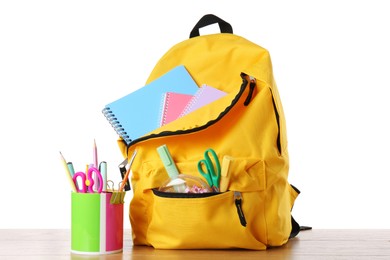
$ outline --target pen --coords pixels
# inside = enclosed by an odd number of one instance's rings
[[[74,183],[70,172],[66,161],[64,157],[60,151],[61,160],[65,169],[66,173],[67,173],[67,177],[71,186],[73,192],[77,192],[75,185],[75,183]]]
[[[75,172],[72,162],[67,162],[67,166],[72,177],[74,176]]]
[[[99,165],[99,170],[102,176],[103,183],[102,190],[104,192],[108,191],[107,190],[107,163],[104,161],[102,161]]]
[[[134,150],[133,154],[129,163],[129,168],[128,168],[124,177],[122,181],[121,185],[119,189],[120,192],[124,190],[123,189],[128,179],[129,174],[131,169],[132,164],[137,153],[137,150]]]

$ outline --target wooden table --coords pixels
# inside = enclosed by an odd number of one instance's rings
[[[182,259],[186,260],[190,259],[245,259],[308,259],[312,260],[323,259],[390,259],[390,230],[333,230],[315,229],[301,232],[299,235],[284,246],[264,251],[236,250],[156,250],[150,247],[140,246],[133,246],[132,244],[129,230],[125,230],[124,245],[123,253],[89,257],[70,253],[70,230],[44,229],[0,229],[0,259],[10,260],[17,259],[70,259],[74,260],[83,259],[139,259],[143,260],[152,259]]]

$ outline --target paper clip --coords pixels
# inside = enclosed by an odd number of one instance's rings
[[[113,192],[114,190],[114,182],[111,180],[107,180],[107,187],[106,185],[107,189],[108,192]],[[112,186],[110,187],[109,183],[110,184],[111,182]]]
[[[111,204],[123,204],[126,192],[124,191],[120,191],[120,186],[121,188],[122,181],[121,181],[118,186],[118,190],[116,192],[113,187],[112,195],[110,201]],[[112,180],[111,182],[113,183]],[[113,185],[114,187],[114,184]]]

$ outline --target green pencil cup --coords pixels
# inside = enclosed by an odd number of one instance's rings
[[[123,251],[123,204],[111,204],[110,201],[112,193],[80,193],[72,192],[71,197],[71,252],[77,254],[88,254],[93,255],[117,253]]]

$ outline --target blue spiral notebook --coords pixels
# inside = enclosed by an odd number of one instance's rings
[[[137,139],[157,128],[156,122],[158,122],[161,116],[161,98],[164,93],[169,92],[174,92],[193,95],[198,90],[198,86],[184,66],[180,65],[169,71],[165,74],[146,85],[106,105],[102,111],[105,116],[115,130],[124,140],[128,144],[133,140]]]

